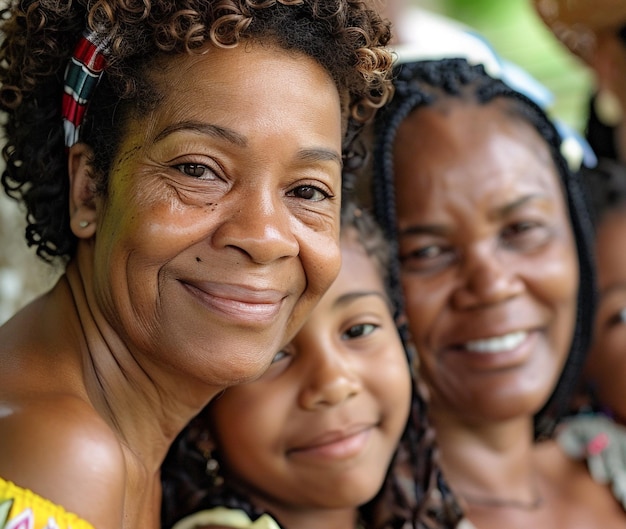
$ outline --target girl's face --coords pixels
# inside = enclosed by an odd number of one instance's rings
[[[155,111],[132,121],[111,173],[108,197],[97,201],[97,231],[94,240],[96,296],[108,320],[124,333],[124,341],[131,344],[144,367],[151,363],[167,370],[195,376],[200,383],[223,387],[259,376],[277,351],[290,339],[335,277],[339,267],[338,233],[341,175],[342,120],[338,90],[326,71],[310,58],[261,45],[243,45],[233,49],[210,48],[207,53],[170,60],[153,74],[165,96]]]
[[[211,404],[214,432],[223,462],[234,478],[243,483],[258,504],[276,514],[287,527],[302,527],[298,517],[323,516],[325,512],[348,512],[352,518],[357,507],[373,498],[380,488],[408,417],[411,383],[407,360],[393,320],[379,272],[358,241],[352,229],[347,229],[342,239],[342,266],[338,277],[293,341],[278,354],[267,372],[257,381],[228,389]]]
[[[626,344],[626,249],[622,243],[626,238],[626,210],[622,209],[606,214],[598,226],[595,251],[597,262],[598,285],[600,291],[598,307],[595,320],[594,337],[587,363],[587,373],[594,382],[600,401],[613,410],[620,422],[626,422],[626,403],[624,397],[624,380],[626,380],[626,356],[624,352]]]
[[[395,177],[403,284],[410,330],[419,355],[421,372],[431,392],[432,409],[468,422],[497,421],[538,411],[553,390],[568,353],[574,327],[578,279],[576,251],[561,187],[547,147],[535,130],[508,110],[503,100],[482,106],[456,101],[445,101],[447,109],[419,108],[400,125],[394,151]]]

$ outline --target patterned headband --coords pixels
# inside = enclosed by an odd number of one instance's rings
[[[80,129],[89,100],[103,73],[106,64],[106,60],[109,50],[109,36],[103,38],[95,32],[86,31],[79,40],[75,48],[74,53],[65,71],[64,84],[64,91],[62,103],[62,112],[65,135],[65,144],[68,149],[79,140]]]

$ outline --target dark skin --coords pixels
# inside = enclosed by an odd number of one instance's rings
[[[543,140],[533,128],[507,110],[506,102],[496,101],[480,107],[471,102],[444,99],[431,108],[419,108],[400,125],[394,149],[394,161],[403,285],[410,331],[420,357],[420,373],[429,389],[431,418],[437,433],[445,476],[463,504],[469,520],[482,529],[623,527],[626,517],[609,489],[594,482],[583,463],[567,459],[553,441],[533,443],[533,416],[550,396],[567,356],[574,325],[578,276],[575,244],[556,170]],[[494,500],[501,506],[483,505]]]
[[[88,147],[79,143],[69,151],[71,228],[79,240],[76,256],[51,292],[31,303],[0,330],[0,476],[77,514],[98,529],[157,529],[160,525],[160,467],[171,442],[188,421],[223,388],[260,376],[278,349],[291,338],[338,272],[342,118],[338,90],[326,71],[312,59],[263,45],[211,50],[206,54],[171,58],[159,75],[165,100],[154,112],[131,121],[111,170],[108,196],[94,195]]]
[[[597,227],[595,249],[598,276],[599,302],[594,325],[594,335],[586,366],[586,373],[589,379],[593,381],[599,402],[611,410],[616,421],[626,425],[626,403],[624,398],[624,376],[626,372],[626,359],[623,353],[623,346],[626,335],[626,313],[622,312],[626,304],[626,252],[624,246],[621,242],[626,235],[626,208],[621,205],[603,215]]]

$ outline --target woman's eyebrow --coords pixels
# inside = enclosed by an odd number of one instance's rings
[[[316,162],[335,161],[341,168],[343,165],[341,154],[332,149],[324,148],[306,148],[299,151],[298,155],[298,159],[307,162]]]
[[[162,140],[166,137],[178,131],[189,131],[223,139],[231,143],[241,147],[246,147],[248,142],[246,137],[231,129],[209,123],[197,121],[183,121],[171,124],[164,128],[155,138],[154,143],[158,142]]]
[[[218,138],[223,139],[239,147],[245,147],[249,144],[247,138],[241,134],[231,129],[221,126],[205,122],[189,120],[183,121],[171,124],[166,127],[155,137],[154,142],[157,143],[173,133],[181,131],[189,131]],[[341,167],[343,164],[341,154],[334,150],[320,147],[321,148],[310,148],[302,149],[298,154],[298,158],[307,162],[313,162],[334,161]]]

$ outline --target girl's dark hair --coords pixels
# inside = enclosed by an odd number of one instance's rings
[[[604,215],[614,210],[626,210],[626,165],[616,161],[604,158],[599,160],[598,164],[592,168],[584,168],[582,173],[585,185],[588,191],[591,203],[594,223],[597,224],[601,222]]]
[[[485,105],[497,98],[507,100],[510,104],[507,109],[524,120],[536,130],[548,147],[562,184],[577,248],[580,279],[575,330],[566,364],[555,389],[545,405],[535,416],[535,434],[538,439],[550,435],[557,421],[566,411],[580,374],[590,338],[595,306],[595,273],[592,260],[593,226],[580,175],[571,171],[560,151],[561,137],[545,112],[529,98],[511,88],[503,82],[488,75],[482,65],[471,65],[463,58],[409,62],[398,64],[394,70],[396,91],[392,102],[375,120],[375,145],[373,155],[374,167],[372,189],[375,215],[393,246],[393,258],[390,264],[390,280],[400,310],[402,310],[402,297],[399,266],[394,183],[393,147],[399,125],[411,112],[420,107],[428,106],[441,99],[455,97],[473,101],[480,105]]]
[[[111,48],[105,73],[90,103],[82,130],[81,140],[93,149],[93,169],[98,178],[96,191],[106,194],[108,174],[130,116],[145,114],[160,103],[152,67],[165,57],[186,53],[203,53],[209,44],[225,48],[249,41],[260,41],[310,56],[332,76],[340,94],[345,118],[344,157],[350,160],[356,133],[390,97],[393,89],[390,78],[392,55],[386,47],[390,37],[390,26],[363,0],[9,0],[9,6],[1,10],[0,79],[0,107],[7,115],[2,124],[6,137],[3,155],[6,165],[1,179],[7,195],[24,202],[27,210],[26,240],[45,261],[72,257],[77,242],[69,228],[67,154],[65,149],[61,112],[64,72],[78,39],[86,28],[110,38]]]
[[[442,477],[435,448],[435,435],[427,420],[425,404],[418,387],[413,383],[411,412],[404,432],[381,489],[375,498],[360,508],[362,525],[367,529],[453,529],[461,518],[461,512]],[[204,509],[220,506],[244,510],[253,521],[264,513],[254,506],[245,491],[226,475],[224,480],[218,480],[206,474],[206,457],[199,448],[199,440],[210,438],[210,403],[176,439],[162,466],[163,499],[162,508],[162,527],[166,529],[185,516]],[[342,205],[342,230],[354,229],[361,244],[376,265],[384,280],[389,266],[390,252],[386,238],[370,212],[347,199]],[[409,368],[413,368],[414,358],[407,350]],[[219,449],[211,455],[219,460]]]

